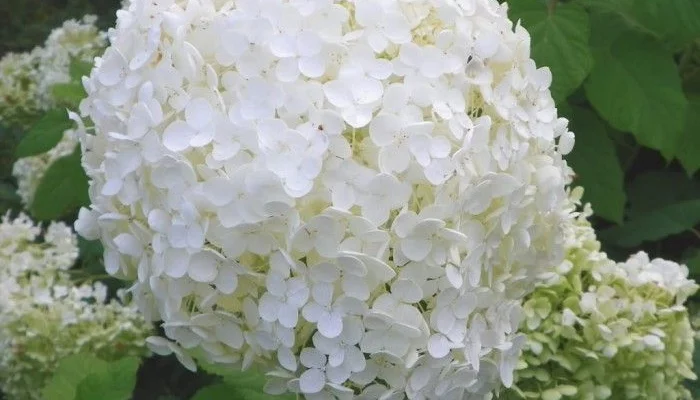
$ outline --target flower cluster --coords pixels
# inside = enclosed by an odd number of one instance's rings
[[[687,267],[660,259],[651,260],[643,251],[632,256],[625,262],[617,264],[600,251],[600,245],[587,219],[588,210],[567,231],[567,258],[557,269],[558,277],[531,294],[524,305],[526,317],[524,325],[528,336],[526,348],[516,374],[516,385],[506,393],[506,399],[529,398],[556,400],[561,398],[582,399],[692,399],[683,384],[684,380],[695,378],[692,368],[694,335],[684,303],[697,289],[696,283],[688,279]]]
[[[99,31],[95,25],[96,17],[86,16],[80,20],[68,20],[60,27],[53,30],[44,45],[25,53],[8,53],[0,61],[0,96],[3,100],[0,104],[0,122],[7,125],[17,125],[26,127],[32,123],[41,112],[48,110],[56,105],[52,95],[52,85],[70,81],[70,65],[72,60],[92,62],[94,57],[101,53],[107,45],[105,33]]]
[[[38,48],[33,51],[24,53],[8,53],[0,59],[0,97],[4,101],[0,103],[0,122],[6,125],[13,125],[28,126],[40,111],[36,98],[38,77],[37,73],[38,59]]]
[[[13,220],[5,217],[0,224],[0,388],[8,400],[25,400],[42,399],[41,390],[61,358],[83,351],[93,353],[106,360],[118,359],[125,354],[143,354],[145,350],[144,340],[150,332],[149,326],[135,308],[116,301],[106,302],[107,290],[101,283],[74,285],[67,270],[73,265],[78,255],[77,238],[67,226],[61,223],[52,223],[44,232],[24,215]]]
[[[82,210],[75,226],[84,237],[103,241],[107,272],[135,282],[130,290],[147,318],[161,322],[166,336],[148,339],[154,352],[176,354],[185,365],[194,370],[193,354],[231,370],[257,363],[268,371],[270,393],[297,392],[308,398],[483,398],[503,383],[508,387],[525,337],[517,333],[522,316],[521,301],[542,273],[563,259],[562,230],[568,215],[565,187],[571,172],[561,157],[572,149],[574,139],[565,119],[558,118],[549,90],[551,74],[531,61],[529,34],[507,19],[507,8],[494,0],[310,0],[294,1],[272,0],[134,0],[118,14],[117,27],[107,32],[111,44],[84,83],[88,96],[79,111],[94,124],[95,134],[80,134],[84,167],[90,179],[91,208]]]

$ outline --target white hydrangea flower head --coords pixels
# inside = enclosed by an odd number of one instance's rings
[[[34,156],[18,159],[13,165],[12,173],[16,180],[17,184],[17,193],[20,197],[23,204],[27,207],[31,205],[36,191],[44,175],[51,165],[57,160],[68,155],[72,154],[78,144],[78,139],[75,130],[69,129],[64,132],[62,138],[56,146],[44,153]]]
[[[79,20],[67,20],[59,27],[53,30],[43,45],[25,53],[9,53],[0,60],[0,96],[4,101],[0,103],[0,121],[9,124],[18,124],[24,127],[31,124],[40,113],[57,106],[52,94],[52,85],[70,82],[70,65],[72,60],[92,62],[94,57],[102,53],[107,44],[106,33],[99,30],[95,25],[97,17],[88,15]]]
[[[626,262],[616,263],[600,250],[600,245],[587,218],[591,207],[587,207],[566,231],[567,256],[557,269],[557,274],[527,297],[524,307],[526,316],[524,330],[528,336],[523,357],[519,364],[514,387],[505,392],[505,399],[539,398],[549,400],[564,398],[571,399],[691,399],[692,395],[684,385],[685,379],[696,379],[693,369],[694,331],[684,304],[687,298],[698,290],[698,285],[688,278],[687,266],[661,259],[652,259],[644,251],[631,256]]]
[[[107,272],[135,282],[131,290],[147,318],[162,322],[166,336],[148,339],[156,353],[175,353],[187,367],[195,369],[193,357],[234,369],[257,363],[270,372],[269,392],[297,392],[308,398],[485,398],[502,383],[509,387],[524,337],[518,334],[522,300],[545,271],[563,259],[562,229],[569,214],[566,190],[571,172],[562,158],[574,144],[565,119],[558,117],[549,90],[551,73],[530,60],[530,35],[507,19],[507,8],[494,0],[294,0],[133,0],[119,13],[116,27],[108,32],[110,45],[84,83],[88,94],[79,111],[94,124],[94,134],[82,134],[83,164],[91,180],[91,208],[82,210],[75,226],[82,235],[104,242]]]

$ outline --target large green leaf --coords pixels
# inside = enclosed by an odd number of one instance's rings
[[[615,21],[606,14],[592,14],[592,42],[595,65],[585,85],[587,96],[591,103],[601,116],[617,129],[632,133],[641,144],[661,151],[665,158],[670,159],[676,154],[678,139],[684,130],[687,104],[673,57],[663,46],[649,37],[635,32],[621,32]]]
[[[136,382],[136,375],[140,362],[139,358],[135,357],[125,357],[117,361],[111,362],[105,369],[97,369],[87,376],[78,384],[76,400],[127,400],[131,398]]]
[[[685,122],[685,128],[678,142],[678,149],[676,156],[688,174],[693,175],[700,167],[700,94],[688,95],[689,105]]]
[[[266,378],[264,374],[254,368],[245,371],[241,371],[233,367],[227,367],[219,365],[211,364],[196,356],[200,368],[212,374],[218,375],[223,378],[224,383],[205,387],[199,390],[192,400],[212,400],[225,399],[258,400],[273,399],[284,400],[294,400],[298,397],[292,394],[279,396],[272,396],[264,393],[263,389],[265,384]]]
[[[36,190],[30,209],[31,214],[38,220],[55,220],[68,214],[89,203],[88,188],[88,179],[81,165],[80,150],[77,146],[75,151],[70,155],[56,160],[45,173]]]
[[[700,223],[700,198],[666,205],[657,209],[642,214],[628,221],[622,226],[614,227],[600,232],[600,236],[603,241],[622,247],[635,247],[646,241],[658,240],[668,236],[686,231]]]
[[[626,198],[624,190],[624,174],[620,166],[615,149],[615,145],[608,135],[605,124],[594,112],[578,107],[574,107],[570,116],[572,130],[576,136],[576,141],[573,151],[567,156],[567,160],[571,165],[577,177],[575,183],[584,187],[584,200],[591,203],[596,214],[608,220],[620,223],[622,222]]]
[[[51,90],[54,101],[69,108],[77,108],[82,100],[86,95],[83,86],[79,83],[70,82],[68,83],[60,83],[51,87]]]
[[[30,129],[18,145],[16,149],[16,156],[20,158],[37,155],[46,152],[51,149],[62,139],[64,131],[72,127],[73,123],[68,117],[67,112],[62,109],[55,109],[49,111],[35,124]]]
[[[673,44],[681,44],[700,37],[700,2],[694,0],[580,0],[579,3],[598,9],[617,13],[629,26],[643,32],[651,34],[661,39],[669,41]]]
[[[552,70],[553,80],[551,88],[552,94],[555,99],[563,99],[574,91],[583,81],[593,66],[593,60],[589,44],[590,27],[588,14],[583,8],[575,4],[560,3],[552,13],[542,1],[534,0],[521,0],[510,3],[509,14],[512,19],[521,19],[523,24],[531,34],[532,42],[532,56],[539,66],[547,66]]]
[[[42,393],[45,400],[73,400],[76,398],[77,388],[81,381],[92,372],[106,368],[108,363],[90,354],[84,353],[80,353],[63,358],[59,363],[52,377],[43,389]]]
[[[628,186],[627,191],[629,198],[629,205],[628,218],[634,219],[657,209],[670,205],[681,202],[700,199],[700,182],[690,179],[681,172],[677,172],[664,170],[654,170],[637,176]]]
[[[88,62],[83,61],[78,59],[72,59],[69,68],[69,74],[72,81],[77,82],[81,82],[83,76],[87,76],[90,74],[93,64]]]

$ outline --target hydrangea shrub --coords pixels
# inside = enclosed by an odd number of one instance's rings
[[[587,218],[591,214],[588,207],[566,231],[567,257],[557,268],[558,276],[529,295],[524,305],[525,315],[524,330],[529,337],[518,368],[515,387],[506,393],[506,399],[531,398],[554,400],[562,398],[579,399],[692,399],[683,383],[687,379],[696,379],[693,369],[694,334],[684,302],[698,289],[697,283],[688,279],[688,269],[683,265],[660,259],[650,260],[646,253],[640,252],[630,257],[626,262],[616,263],[600,250],[600,244]]]
[[[68,271],[78,256],[77,237],[64,223],[51,223],[45,231],[23,215],[13,219],[5,216],[0,224],[0,389],[8,400],[42,400],[41,391],[61,359],[69,355],[88,352],[106,360],[115,360],[127,355],[143,355],[146,351],[144,340],[152,330],[136,308],[115,300],[107,301],[107,288],[100,283],[75,285]]]

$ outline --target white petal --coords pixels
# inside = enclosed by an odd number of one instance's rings
[[[287,304],[280,304],[278,315],[279,322],[283,326],[291,329],[296,327],[298,320],[298,308],[294,307]]]
[[[305,394],[312,394],[320,392],[326,384],[326,379],[325,375],[321,370],[317,369],[309,369],[303,373],[300,377],[299,382],[301,392]]]
[[[418,302],[422,299],[423,295],[422,289],[414,282],[410,280],[406,279],[399,279],[395,281],[391,287],[391,293],[399,300],[408,303],[414,303]]]
[[[169,125],[164,131],[163,136],[163,144],[168,150],[176,152],[182,151],[188,148],[191,140],[195,133],[195,131],[185,122],[181,120],[176,120]]]
[[[188,268],[188,273],[189,277],[198,282],[211,282],[215,280],[218,274],[218,264],[219,260],[213,255],[207,252],[200,252],[192,256],[190,260],[190,264]]]
[[[323,368],[326,363],[326,356],[324,355],[318,350],[314,348],[307,347],[302,350],[300,354],[300,360],[301,364],[308,368]]]
[[[292,372],[296,371],[297,367],[297,361],[294,355],[290,349],[285,347],[280,347],[277,352],[277,358],[280,365],[284,368]]]
[[[432,248],[432,241],[428,239],[418,238],[406,238],[401,241],[400,246],[401,250],[406,257],[410,260],[418,262],[423,260],[427,257],[430,252]]]
[[[185,112],[185,118],[187,123],[194,129],[202,129],[211,122],[213,111],[211,104],[203,98],[197,98],[190,101],[186,107]]]
[[[449,353],[450,349],[449,342],[445,336],[440,334],[434,334],[429,338],[428,343],[428,351],[432,357],[439,359],[445,357]]]
[[[189,267],[189,254],[184,249],[175,249],[171,248],[166,250],[164,255],[165,273],[172,278],[178,278],[182,277],[186,274]]]
[[[227,268],[225,267],[220,269],[218,274],[214,282],[217,289],[224,294],[231,294],[235,291],[238,286],[238,276],[232,268]]]
[[[142,254],[143,250],[143,246],[136,237],[130,234],[123,233],[118,235],[113,239],[119,251],[124,254],[136,257],[138,257]]]
[[[317,78],[321,77],[325,73],[326,69],[325,59],[320,55],[316,55],[311,57],[304,57],[299,59],[298,66],[299,71],[305,76],[309,78]]]
[[[234,349],[241,349],[244,343],[244,338],[243,333],[240,327],[234,323],[230,322],[228,323],[217,324],[215,327],[215,332],[216,338],[228,346]]]
[[[336,312],[330,312],[322,314],[318,321],[317,326],[319,332],[324,336],[328,338],[333,338],[338,337],[341,333],[343,328],[343,324],[342,317]]]

